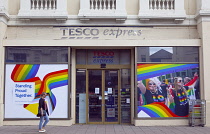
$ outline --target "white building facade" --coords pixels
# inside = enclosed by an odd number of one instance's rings
[[[0,50],[1,54],[0,59],[0,125],[38,125],[37,113],[39,96],[43,92],[49,93],[46,99],[51,120],[48,125],[69,126],[73,124],[133,124],[137,126],[189,125],[189,121],[191,106],[190,102],[195,99],[205,101],[205,105],[202,104],[200,111],[196,111],[201,118],[197,121],[210,127],[209,117],[210,103],[210,91],[208,87],[208,80],[210,75],[208,57],[210,49],[210,5],[210,0],[92,0],[0,0]],[[189,78],[188,82],[184,81]]]

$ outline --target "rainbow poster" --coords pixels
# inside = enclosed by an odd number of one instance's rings
[[[148,115],[148,117],[180,117],[176,115],[164,104],[156,102],[152,103],[147,105],[141,106],[138,107],[138,116],[141,116],[142,112],[143,112],[143,113]]]
[[[138,103],[137,110],[137,117],[159,118],[162,117],[188,117],[189,112],[189,108],[188,99],[195,99],[195,92],[194,85],[199,78],[197,74],[199,70],[199,64],[137,64],[137,96],[138,100],[137,105]]]
[[[51,118],[68,118],[68,65],[66,64],[9,64],[7,65],[6,66],[6,77],[5,92],[8,95],[5,95],[5,118],[36,118],[36,115],[38,111],[38,104],[41,92],[45,92],[49,94],[48,95],[45,99],[46,103],[47,101],[48,109]],[[14,87],[12,83],[24,83],[34,83],[34,89],[30,89],[35,93],[33,94],[34,98],[30,100],[32,101],[29,103],[20,105],[13,103],[14,98],[18,96],[11,95],[13,91],[14,93]],[[27,97],[27,93],[24,97],[24,93],[22,97],[22,98]],[[19,90],[20,92],[26,90]],[[21,100],[21,98],[17,99]]]
[[[178,72],[194,68],[198,68],[200,66],[197,64],[137,64],[137,80],[144,80],[150,78],[159,76],[172,73]]]

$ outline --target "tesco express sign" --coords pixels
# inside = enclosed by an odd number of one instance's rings
[[[65,28],[60,28],[61,32],[62,30],[62,37],[63,39],[67,38],[76,39],[78,37],[96,37],[94,38],[98,37],[99,39],[100,35],[102,35],[106,37],[108,37],[108,36],[116,38],[126,36],[141,36],[142,32],[142,30],[136,29],[129,29],[113,28],[100,28],[90,27],[86,28],[80,27],[73,28],[75,27],[68,28],[64,27]]]

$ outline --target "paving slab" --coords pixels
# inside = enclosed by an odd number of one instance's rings
[[[47,126],[46,129],[47,131],[43,134],[170,134],[210,134],[210,127],[206,127],[197,126],[193,127],[187,126],[151,126],[147,127],[143,126],[123,125],[74,125],[66,127],[60,126]],[[1,126],[0,129],[0,134],[39,134],[38,130],[38,126]]]

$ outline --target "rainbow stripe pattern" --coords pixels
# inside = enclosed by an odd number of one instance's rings
[[[137,64],[137,80],[140,81],[138,80],[143,80],[154,77],[166,74],[173,73],[185,70],[199,67],[199,65],[197,64]]]
[[[195,89],[189,89],[187,90],[188,96],[192,96],[193,95],[194,97],[195,94],[193,90]]]
[[[178,116],[171,111],[165,104],[159,102],[155,102],[147,105],[139,106],[138,107],[138,113],[141,111],[145,112],[145,113],[151,117],[181,117],[179,116]]]
[[[36,75],[39,69],[40,65],[38,64],[28,65],[30,64],[20,64],[22,65],[17,64],[14,68],[11,75],[11,79],[15,82],[35,82],[35,97],[30,104],[24,104],[23,107],[36,115],[38,112],[38,104],[40,96],[42,92],[45,92],[49,94],[50,95],[46,97],[46,102],[47,100],[49,114],[51,114],[55,108],[56,106],[56,98],[52,92],[51,90],[55,88],[63,86],[68,85],[68,69],[52,72],[47,74],[43,79],[43,81],[38,77],[36,77]]]
[[[43,82],[39,91],[38,94],[39,95],[43,92],[49,93],[52,106],[53,111],[56,105],[56,99],[54,95],[51,91],[52,89],[63,86],[68,85],[68,69],[66,69],[64,70],[53,72],[48,74],[44,77]]]
[[[30,64],[23,64],[25,65],[21,64],[21,65],[19,64],[18,66],[17,64],[13,70],[12,74],[11,75],[11,79],[15,82],[26,80],[30,79],[35,77],[37,73],[40,66],[39,64],[32,64],[34,65]]]
[[[14,68],[11,75],[11,79],[15,82],[35,82],[35,96],[36,96],[41,86],[41,82],[42,83],[39,77],[35,77],[39,69],[40,65],[38,64],[23,64],[25,65],[21,64],[22,65],[18,64],[17,64]]]
[[[170,103],[169,104],[169,108],[174,114],[175,110],[175,104],[176,103],[172,102]]]
[[[184,92],[183,90],[181,93],[177,93],[177,95],[179,99],[180,104],[183,105],[187,104],[188,103],[187,98],[187,97]]]
[[[21,81],[22,82],[35,82],[35,96],[37,96],[38,92],[40,89],[42,82],[39,77],[35,77],[33,78]]]

